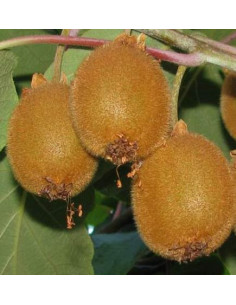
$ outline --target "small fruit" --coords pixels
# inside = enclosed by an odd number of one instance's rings
[[[34,74],[32,81],[32,88],[24,90],[19,104],[16,108],[10,120],[8,132],[7,154],[9,159],[15,176],[19,183],[28,191],[45,197],[51,200],[61,199],[66,200],[82,191],[90,181],[97,167],[97,163],[82,147],[78,139],[73,130],[69,115],[68,102],[70,89],[68,85],[63,83],[47,82],[42,75]]]
[[[163,143],[170,130],[171,111],[169,88],[160,64],[144,51],[143,35],[138,39],[134,36],[129,36],[125,34],[120,36],[114,41],[96,49],[79,67],[74,80],[72,88],[72,96],[70,109],[74,128],[83,145],[91,154],[105,158],[117,165],[135,161],[146,157]]]
[[[208,255],[221,245],[229,235],[233,227],[235,209],[234,205],[233,182],[228,162],[217,147],[212,143],[200,135],[188,133],[186,125],[183,121],[179,121],[176,126],[172,135],[167,141],[166,145],[156,150],[154,154],[144,161],[138,173],[141,184],[140,188],[137,182],[133,184],[132,197],[135,220],[141,236],[150,249],[166,258],[179,261],[191,261],[200,256]]]
[[[226,70],[226,74],[221,93],[221,111],[224,123],[228,131],[233,138],[236,139],[236,87],[236,73],[232,72],[227,72]]]

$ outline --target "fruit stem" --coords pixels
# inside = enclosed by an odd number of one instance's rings
[[[63,56],[65,49],[65,45],[58,45],[57,47],[55,56],[54,61],[54,71],[52,81],[56,82],[60,82],[61,76],[61,68]],[[68,29],[63,29],[61,33],[62,36],[68,36],[70,34],[70,30]]]
[[[173,85],[172,94],[172,115],[173,127],[178,121],[178,104],[179,94],[180,88],[184,74],[187,68],[186,66],[179,66],[176,73]]]

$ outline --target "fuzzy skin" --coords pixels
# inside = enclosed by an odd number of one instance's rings
[[[22,186],[28,191],[37,194],[48,184],[44,177],[48,177],[56,183],[73,184],[72,196],[82,191],[90,181],[97,167],[97,161],[86,152],[82,147],[73,129],[69,114],[68,99],[69,101],[69,86],[61,83],[47,83],[35,89],[29,89],[25,95],[21,99],[10,120],[8,132],[7,154],[11,164],[15,177]]]
[[[81,65],[78,69],[72,88],[72,97],[70,106],[73,123],[75,130],[86,149],[94,155],[104,157],[107,145],[114,142],[117,138],[117,134],[123,134],[132,142],[137,142],[138,146],[137,157],[144,158],[149,154],[158,146],[162,143],[164,138],[166,138],[170,128],[171,113],[170,108],[170,94],[168,84],[159,63],[136,46],[124,45],[117,40],[96,49]]]
[[[142,184],[141,188],[135,182],[132,189],[132,199],[135,219],[138,230],[142,238],[150,249],[166,258],[179,261],[192,260],[199,256],[208,255],[223,243],[232,230],[235,207],[234,202],[232,178],[228,162],[217,147],[202,136],[190,133],[184,135],[170,138],[164,147],[159,148],[151,157],[145,160],[138,174]],[[207,246],[198,253],[185,257],[185,247],[189,244],[198,247],[199,243]]]
[[[221,111],[224,123],[228,131],[233,138],[236,139],[236,87],[236,74],[234,73],[231,73],[227,74],[222,87],[221,96]]]

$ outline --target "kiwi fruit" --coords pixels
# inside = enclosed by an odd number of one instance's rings
[[[236,115],[236,73],[234,72],[225,71],[225,79],[222,87],[221,94],[221,112],[224,123],[226,128],[231,136],[236,140],[236,119],[235,121]]]
[[[159,148],[150,157],[143,161],[143,164],[138,173],[141,184],[133,181],[132,192],[132,201],[135,221],[139,232],[143,240],[151,250],[165,258],[182,262],[192,261],[197,258],[211,253],[223,243],[229,235],[233,227],[235,208],[233,190],[233,181],[228,161],[217,147],[203,136],[188,132],[186,124],[180,120],[174,129],[171,137],[166,141],[166,145]]]
[[[49,82],[41,74],[34,74],[31,84],[32,88],[24,90],[19,104],[15,109],[10,119],[8,131],[7,144],[7,154],[15,177],[25,190],[52,200],[61,199],[65,200],[79,193],[85,188],[92,178],[97,167],[97,161],[84,150],[79,141],[73,129],[69,114],[69,100],[70,88],[66,83],[60,82]]]
[[[145,52],[144,36],[137,37],[122,34],[113,41],[95,49],[87,59],[79,66],[73,82],[70,106],[70,110],[74,128],[82,144],[92,155],[110,160],[114,164],[119,165],[145,158],[164,142],[170,131],[171,109],[171,99],[169,87],[159,62]]]

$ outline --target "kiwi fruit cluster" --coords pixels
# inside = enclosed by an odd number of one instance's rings
[[[170,88],[159,63],[146,53],[145,48],[144,36],[135,37],[123,34],[112,41],[96,49],[79,67],[70,87],[63,83],[48,82],[41,76],[32,80],[32,88],[24,91],[20,102],[10,120],[8,135],[8,155],[15,177],[26,190],[51,199],[67,199],[68,195],[73,196],[81,191],[91,180],[97,166],[97,158],[103,158],[110,161],[118,167],[126,163],[132,163],[131,172],[127,175],[132,178],[132,203],[134,214],[134,219],[141,237],[150,249],[163,257],[181,262],[186,262],[211,253],[221,245],[229,235],[235,222],[235,184],[231,166],[217,147],[203,136],[189,132],[185,123],[181,120],[173,126]]]

